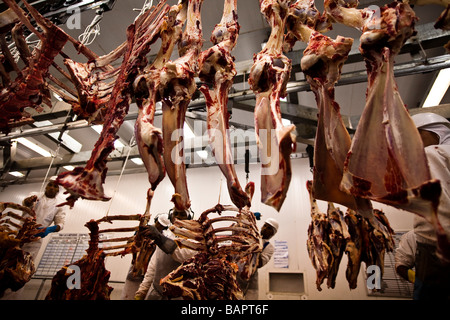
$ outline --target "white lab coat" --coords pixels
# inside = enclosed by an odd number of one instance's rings
[[[448,239],[450,239],[450,145],[447,144],[443,145],[432,145],[425,148],[425,151],[430,169],[431,177],[434,179],[439,179],[441,184],[442,191],[440,199],[440,203],[438,209],[438,218],[447,235]],[[416,236],[418,242],[434,245],[436,244],[437,240],[436,234],[433,226],[425,219],[415,214],[414,223],[414,229]]]
[[[162,288],[159,283],[161,279],[168,275],[172,271],[182,264],[186,260],[194,256],[198,252],[196,251],[184,248],[176,248],[172,254],[167,254],[157,247],[149,263],[144,279],[136,292],[136,295],[143,297],[144,295],[146,300],[159,300],[166,299],[162,293]],[[175,235],[169,230],[164,230],[163,235],[171,239],[175,239]]]
[[[45,228],[49,226],[53,223],[60,226],[60,230],[63,229],[65,222],[65,211],[60,207],[56,206],[63,201],[57,197],[53,198],[47,198],[44,193],[40,193],[32,192],[29,196],[35,195],[39,196],[35,204],[34,208],[36,216],[36,222]],[[40,239],[35,241],[27,243],[22,246],[22,250],[31,254],[33,260],[35,260],[39,252],[44,240]],[[6,289],[4,297],[0,300],[21,300],[26,285],[16,292]],[[23,217],[27,217],[26,213]]]
[[[247,282],[245,282],[238,278],[238,280],[243,287],[241,288],[244,293],[244,300],[258,300],[259,295],[258,268]],[[260,255],[261,267],[265,265],[269,262],[273,255],[275,250],[273,245],[267,240],[262,240],[263,249]]]
[[[412,230],[402,235],[397,248],[395,251],[395,269],[399,266],[404,266],[411,270],[415,264],[415,258],[417,246],[417,243],[414,230]]]

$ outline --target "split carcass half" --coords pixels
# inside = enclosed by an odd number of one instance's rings
[[[356,209],[355,197],[339,190],[340,183],[342,179],[344,163],[351,144],[351,138],[343,122],[340,112],[340,108],[334,98],[334,92],[335,84],[340,77],[342,67],[352,46],[353,39],[338,36],[335,41],[315,31],[311,36],[307,47],[304,52],[301,62],[302,69],[315,95],[319,111],[317,130],[314,148],[314,167],[313,194],[314,198],[341,204],[352,209]]]
[[[284,30],[286,25],[286,19],[289,6],[293,1],[279,0],[260,0],[260,8],[272,29],[270,36],[263,50],[254,56],[254,62],[249,75],[249,84],[256,95],[255,116],[255,127],[262,165],[261,172],[261,201],[279,211],[285,199],[291,179],[291,173],[290,154],[296,149],[296,137],[294,133],[295,125],[283,126],[280,107],[280,98],[286,97],[286,86],[290,76],[291,62],[283,53]]]
[[[23,287],[31,278],[35,272],[35,266],[31,254],[22,250],[22,245],[40,239],[34,235],[43,231],[37,223],[33,209],[14,203],[6,202],[8,203],[0,203],[0,298],[4,295],[5,290],[9,288],[13,291],[16,291]],[[16,213],[12,211],[3,212],[8,208],[20,211],[23,213]]]
[[[207,125],[209,137],[209,143],[218,165],[227,180],[227,184],[230,197],[233,203],[239,208],[250,206],[249,197],[242,189],[235,171],[230,138],[229,133],[229,119],[230,115],[227,109],[228,99],[228,94],[233,82],[234,77],[236,73],[234,62],[234,57],[230,54],[236,44],[240,27],[237,21],[237,0],[225,0],[223,16],[220,23],[216,25],[212,33],[211,42],[215,45],[202,53],[199,60],[200,70],[199,78],[204,83],[199,89],[205,97],[207,108]]]
[[[62,205],[68,204],[72,207],[77,199],[80,197],[91,200],[101,200],[106,201],[110,199],[104,194],[103,184],[106,177],[108,156],[114,149],[114,142],[117,137],[117,133],[128,111],[132,96],[132,85],[137,73],[138,69],[143,61],[146,61],[145,55],[150,51],[150,46],[159,36],[164,16],[170,8],[161,1],[158,6],[142,15],[131,25],[127,28],[127,47],[117,80],[114,83],[113,89],[107,105],[107,112],[106,117],[100,137],[95,145],[90,158],[85,167],[77,167],[71,171],[61,173],[56,180],[59,185],[63,186],[70,195]]]
[[[186,28],[178,45],[179,53],[179,58],[173,61],[167,61],[161,71],[159,95],[161,96],[162,106],[162,127],[164,147],[163,152],[163,157],[166,171],[175,189],[175,195],[173,198],[176,210],[183,211],[190,208],[190,202],[186,178],[186,169],[184,159],[184,152],[183,129],[187,108],[196,89],[195,77],[198,76],[199,69],[198,62],[198,57],[201,52],[202,42],[201,13],[200,15],[203,0],[189,0],[187,12],[187,19]]]
[[[33,108],[39,111],[43,110],[40,106],[43,101],[49,104],[50,98],[50,93],[45,78],[55,58],[60,52],[68,39],[67,34],[59,28],[43,17],[31,6],[25,1],[23,2],[29,13],[43,31],[42,33],[37,31],[28,18],[26,13],[13,0],[4,0],[16,17],[13,21],[19,21],[12,30],[12,35],[21,57],[25,64],[25,66],[21,71],[13,58],[6,42],[4,34],[0,38],[2,53],[6,60],[0,64],[1,85],[0,102],[0,130],[6,133],[10,132],[10,128],[33,122],[29,114],[23,109],[28,108]],[[28,46],[23,36],[21,27],[24,25],[39,37],[40,43],[39,48],[35,48],[31,54]],[[12,80],[9,71],[15,71],[17,77]]]
[[[368,74],[368,86],[366,103],[346,160],[341,188],[352,195],[380,202],[424,216],[435,228],[437,234],[439,254],[450,259],[450,245],[444,231],[437,218],[437,211],[441,189],[440,182],[431,178],[423,145],[419,134],[399,94],[393,73],[394,59],[407,39],[414,34],[415,14],[409,5],[397,2],[380,8],[380,14],[373,14],[367,9],[344,8],[331,1],[326,1],[325,6],[330,16],[337,21],[360,29],[363,33],[360,39],[360,50],[365,60]]]
[[[262,250],[259,233],[253,213],[249,211],[247,207],[240,209],[233,206],[226,206],[218,204],[214,208],[204,211],[198,220],[176,220],[170,229],[179,237],[176,241],[179,246],[199,251],[193,258],[186,261],[178,268],[165,277],[162,282],[166,294],[172,297],[182,297],[186,299],[194,299],[198,300],[211,299],[219,300],[224,299],[242,299],[242,293],[235,277],[240,276],[248,280],[255,271],[257,258]],[[219,217],[209,218],[211,213],[218,213]],[[238,265],[243,265],[242,270],[238,275]]]
[[[133,85],[134,89],[134,94],[138,108],[138,117],[135,124],[135,136],[140,156],[143,161],[147,171],[152,190],[155,190],[158,184],[162,181],[165,176],[165,169],[163,157],[163,141],[161,129],[154,127],[154,117],[156,109],[156,103],[161,100],[160,92],[161,82],[161,71],[165,64],[169,60],[175,46],[180,38],[183,25],[186,19],[187,1],[185,0],[177,5],[172,6],[163,24],[160,36],[161,38],[161,46],[157,56],[153,62],[138,74]]]

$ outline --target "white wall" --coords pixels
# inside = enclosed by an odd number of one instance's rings
[[[307,229],[310,222],[310,205],[308,193],[306,189],[306,181],[312,179],[308,159],[293,159],[292,164],[293,176],[285,202],[280,212],[260,202],[259,181],[259,165],[255,164],[250,165],[249,181],[255,181],[256,189],[252,204],[252,210],[261,212],[263,217],[259,224],[260,228],[264,220],[270,217],[276,218],[280,224],[279,232],[275,235],[274,240],[286,240],[289,247],[289,269],[274,268],[273,259],[259,271],[260,279],[260,299],[268,299],[268,272],[298,272],[303,273],[305,284],[305,293],[302,298],[315,299],[368,299],[362,273],[360,273],[357,290],[349,290],[345,275],[347,260],[346,256],[343,257],[335,289],[329,290],[324,283],[320,293],[315,286],[316,275],[308,256],[306,247]],[[89,232],[83,225],[91,219],[98,219],[106,215],[143,213],[146,205],[146,192],[149,185],[146,174],[123,175],[117,187],[118,176],[107,177],[104,188],[106,195],[113,196],[112,202],[103,202],[83,200],[78,200],[72,210],[67,208],[66,225],[62,232],[71,233],[85,233]],[[200,168],[191,168],[187,170],[188,184],[193,210],[197,218],[203,210],[215,206],[220,198],[221,204],[231,204],[226,187],[226,182],[217,166]],[[153,198],[151,210],[152,214],[168,211],[172,206],[170,199],[174,190],[167,176],[158,187]],[[42,184],[27,184],[8,187],[0,192],[0,201],[7,201],[19,203],[32,191],[39,191]],[[384,210],[394,230],[407,230],[412,228],[412,214],[387,207],[377,204],[373,206]],[[111,280],[124,281],[130,264],[131,256],[122,257],[107,258],[107,267],[111,272]],[[245,184],[245,174],[243,165],[237,165],[236,170],[243,187]],[[301,297],[293,295],[275,296],[274,299],[295,299]],[[326,208],[326,203],[319,201],[319,208],[325,212]]]

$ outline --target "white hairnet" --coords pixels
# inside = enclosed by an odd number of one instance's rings
[[[167,227],[170,225],[170,220],[169,222],[168,214],[162,213],[163,214],[159,214],[156,218],[157,220],[162,226]]]
[[[450,122],[445,118],[439,115],[432,113],[418,113],[420,114],[413,115],[412,118],[417,128],[429,131],[436,133],[439,137],[439,144],[450,144]]]

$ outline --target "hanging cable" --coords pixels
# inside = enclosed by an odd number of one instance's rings
[[[83,33],[79,35],[78,39],[81,43],[82,44],[87,46],[93,43],[96,38],[100,33],[100,25],[99,23],[103,17],[104,9],[100,8],[102,9],[97,10],[95,16],[90,24],[88,25]]]
[[[110,201],[108,209],[106,213],[106,217],[108,217],[112,204],[122,177],[127,163],[131,152],[131,150],[135,143],[135,139],[134,134],[130,140],[128,152],[123,165],[117,182]]]
[[[52,151],[51,156],[51,161],[46,173],[42,184],[40,189],[40,193],[42,193],[46,185],[49,174],[54,162],[55,158],[58,156],[60,148],[62,144],[62,137],[67,128],[67,123],[70,118],[72,109],[69,109],[64,121],[64,125],[57,139],[57,147],[54,153]]]
[[[153,6],[153,0],[145,0],[143,7],[141,9],[135,8],[132,10],[136,11],[140,11],[138,15],[135,19],[135,21],[143,14],[149,9]]]

